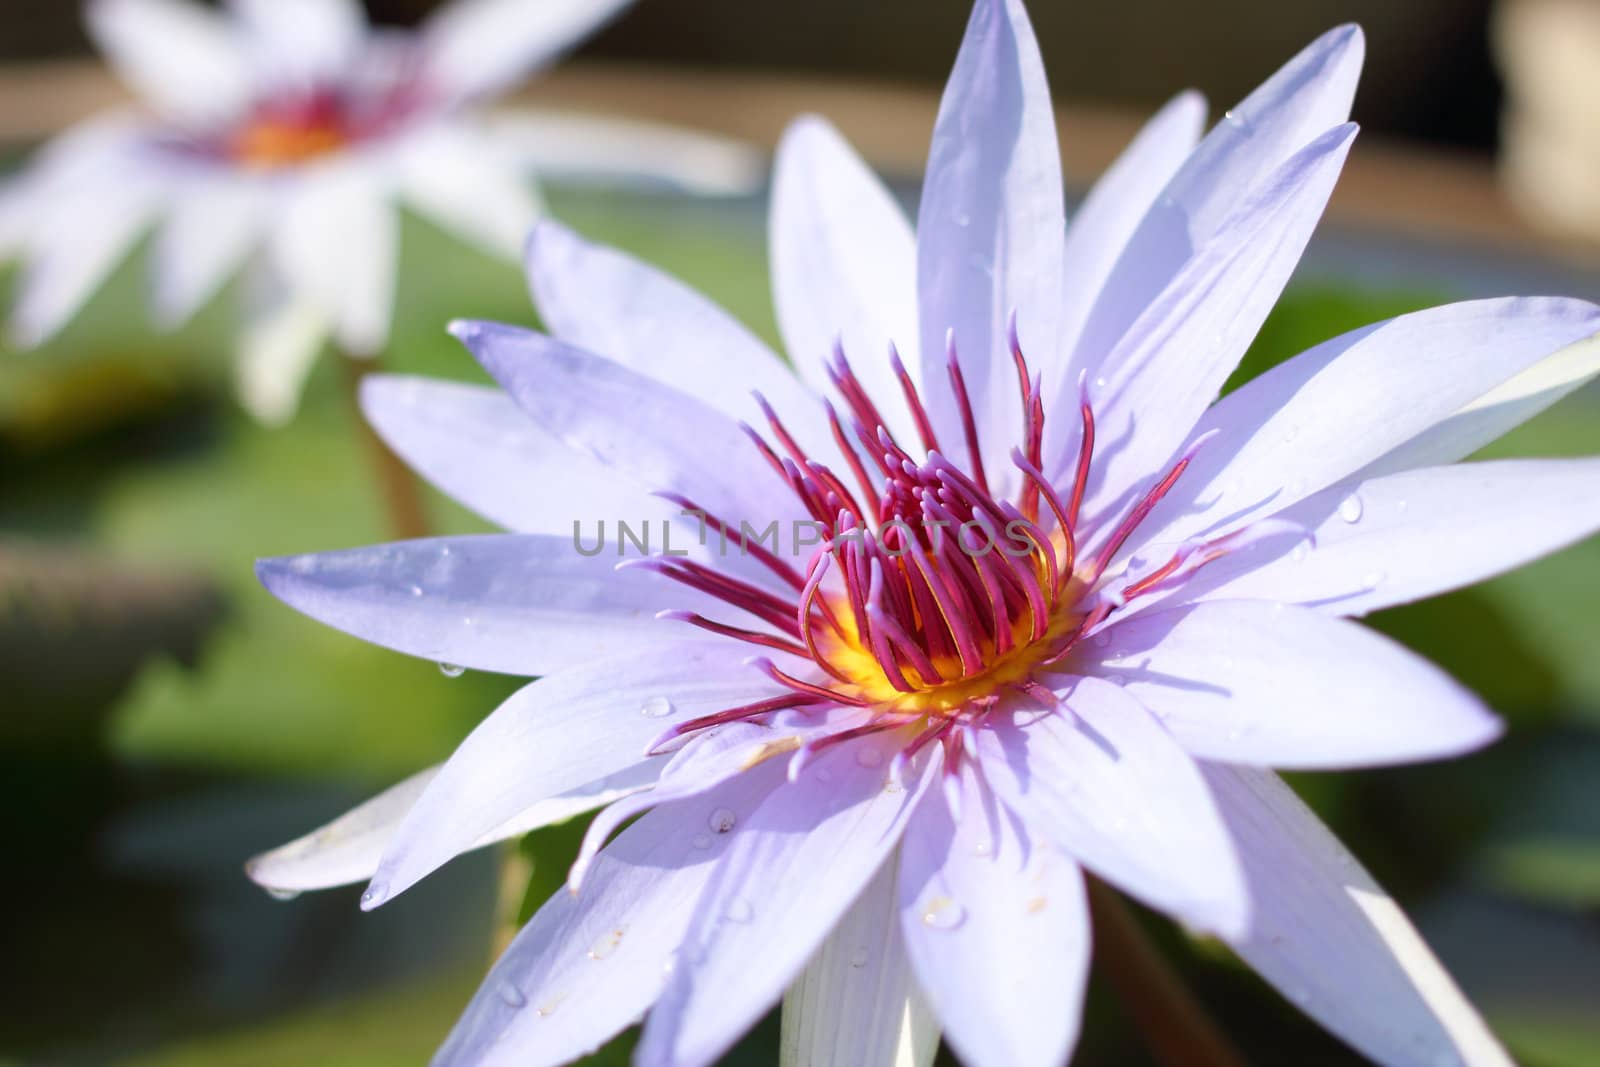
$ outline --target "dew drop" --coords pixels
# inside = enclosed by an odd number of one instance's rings
[[[705,834],[696,834],[692,840],[692,844],[694,848],[703,850],[710,849],[712,845],[712,840],[710,836]]]
[[[1282,437],[1283,444],[1292,444],[1297,440],[1299,432],[1299,427],[1295,425],[1290,425],[1283,430]]]
[[[500,984],[498,988],[499,997],[506,1005],[514,1009],[520,1009],[526,1006],[527,1001],[525,995],[517,985],[507,981]]]
[[[866,746],[859,749],[856,756],[857,763],[864,768],[878,767],[883,761],[883,753],[875,747]]]
[[[851,954],[849,961],[851,968],[860,969],[865,967],[869,960],[870,956],[869,950],[864,946],[858,946]]]
[[[1396,507],[1398,511],[1403,513],[1407,511],[1410,503],[1405,499],[1401,499],[1396,502]]]
[[[1102,375],[1096,378],[1094,383],[1096,388],[1103,389],[1108,385],[1108,379]]]
[[[1362,583],[1364,592],[1374,592],[1383,584],[1387,577],[1385,572],[1375,570],[1366,574],[1363,578]]]
[[[730,832],[737,823],[737,814],[729,808],[718,808],[710,816],[708,822],[712,831],[717,834],[725,834]]]
[[[297,890],[286,889],[268,888],[266,891],[272,899],[280,901],[291,901],[297,898],[301,895],[301,891]]]
[[[748,923],[753,918],[754,912],[752,905],[745,899],[741,897],[735,897],[728,904],[724,912],[724,916],[728,921],[736,923]]]
[[[1295,562],[1302,562],[1309,556],[1309,547],[1303,542],[1295,545],[1291,552],[1291,560]]]
[[[590,948],[587,954],[591,960],[600,961],[605,959],[612,955],[620,945],[626,932],[626,927],[617,927],[602,934]]]
[[[670,714],[674,709],[672,702],[664,696],[657,696],[644,701],[640,709],[642,715],[649,718],[661,718]]]
[[[1364,505],[1359,495],[1353,493],[1342,501],[1338,510],[1340,518],[1347,523],[1357,523],[1361,518],[1364,511]]]
[[[423,595],[423,591],[421,587],[417,585],[411,585],[409,588],[409,592],[412,597],[420,597]]]
[[[992,841],[986,839],[978,842],[974,848],[974,854],[982,858],[993,856],[994,847]]]
[[[461,666],[444,662],[438,664],[441,673],[447,678],[453,679],[461,677],[465,672],[465,668]]]
[[[382,905],[389,897],[389,890],[387,885],[382,883],[374,883],[363,892],[360,898],[360,903],[363,909],[370,910]]]
[[[965,920],[965,910],[959,903],[948,897],[936,897],[928,902],[922,913],[921,920],[924,925],[932,929],[941,930],[953,930]]]
[[[1093,642],[1095,646],[1102,649],[1108,647],[1111,641],[1111,635],[1107,632],[1103,631],[1093,636]]]

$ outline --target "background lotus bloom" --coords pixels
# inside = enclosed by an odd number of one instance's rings
[[[1271,770],[1363,767],[1455,756],[1490,742],[1500,726],[1478,700],[1426,662],[1347,619],[1512,568],[1600,529],[1600,459],[1455,463],[1600,372],[1600,308],[1560,298],[1477,301],[1400,317],[1332,340],[1216,400],[1309,240],[1356,131],[1346,120],[1363,52],[1359,30],[1335,29],[1297,56],[1201,139],[1202,103],[1183,95],[1153,119],[1065,229],[1055,127],[1035,39],[1017,0],[979,0],[937,121],[915,237],[888,192],[820,119],[798,122],[780,150],[771,228],[775,297],[794,373],[739,326],[671,279],[549,223],[537,229],[529,261],[534,296],[555,337],[476,322],[456,331],[506,392],[405,378],[370,382],[368,413],[390,442],[439,485],[516,534],[414,542],[262,563],[267,588],[309,615],[386,647],[476,669],[541,676],[487,718],[447,763],[251,866],[261,884],[292,891],[372,876],[363,903],[377,907],[460,852],[607,800],[570,880],[508,949],[439,1056],[438,1063],[556,1063],[579,1057],[646,1013],[639,1063],[710,1064],[801,976],[788,1040],[826,1062],[879,1063],[910,1020],[916,1058],[932,1055],[918,988],[957,1053],[973,1065],[1057,1065],[1072,1051],[1090,950],[1084,870],[1228,944],[1311,1017],[1380,1063],[1503,1063],[1504,1054],[1394,904]],[[673,552],[628,561],[578,551],[572,529],[617,517],[673,523]],[[824,531],[822,544],[796,551],[785,533],[795,519]],[[741,532],[780,521],[779,549]],[[703,540],[679,509],[708,514]]]
[[[154,251],[154,307],[160,322],[171,327],[187,321],[243,263],[251,264],[238,370],[244,403],[260,417],[277,420],[292,415],[305,373],[329,333],[350,355],[373,356],[388,340],[399,251],[397,201],[494,254],[515,257],[540,208],[527,177],[532,170],[634,172],[720,189],[750,180],[755,169],[746,151],[704,137],[626,123],[547,115],[483,122],[467,106],[503,92],[614,14],[626,0],[458,0],[411,34],[370,29],[358,0],[229,0],[221,14],[186,0],[90,0],[88,28],[113,65],[143,99],[148,113],[108,115],[88,121],[51,144],[0,199],[0,252],[20,253],[29,263],[12,323],[13,337],[24,346],[42,343],[67,323],[151,222],[160,220]],[[619,164],[618,141],[639,147]]]

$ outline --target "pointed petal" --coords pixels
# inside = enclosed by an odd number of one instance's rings
[[[1061,329],[1061,351],[1044,375],[1046,389],[1057,389],[1069,402],[1077,398],[1067,390],[1076,390],[1078,377],[1077,339],[1128,242],[1156,200],[1199,141],[1206,113],[1205,99],[1193,90],[1177,95],[1150,120],[1095,185],[1068,226],[1063,262],[1064,280]],[[1098,367],[1098,355],[1085,354],[1081,367],[1092,375]]]
[[[692,129],[622,117],[581,113],[537,112],[519,109],[516,113],[488,117],[489,135],[526,169],[545,178],[583,182],[602,180],[659,185],[710,196],[747,195],[760,191],[768,168],[762,152],[748,143]]]
[[[734,421],[687,392],[654,381],[623,366],[538,333],[490,323],[453,323],[452,331],[534,420],[565,442],[631,479],[645,491],[678,493],[735,525],[747,520],[760,529],[770,522],[802,517],[797,501]]]
[[[489,253],[516,262],[542,209],[532,182],[517,170],[498,144],[485,135],[464,127],[439,127],[412,138],[399,155],[401,197],[446,230],[460,236]]]
[[[1174,600],[1261,599],[1308,605],[1331,614],[1357,616],[1475,584],[1589,537],[1600,530],[1600,459],[1493,461],[1405,472],[1325,491],[1284,512],[1281,517],[1310,534],[1292,533],[1208,565]]]
[[[157,237],[153,257],[155,289],[154,300],[157,316],[169,329],[181,326],[206,304],[241,266],[270,223],[271,193],[264,185],[229,178],[193,183],[182,195],[174,198]]]
[[[953,331],[979,424],[1008,445],[1019,438],[1020,414],[1014,368],[1008,346],[1008,322],[1015,312],[1023,350],[1043,355],[1056,350],[1057,309],[1061,300],[1065,208],[1054,113],[1038,47],[1021,0],[981,0],[976,4],[942,103],[933,137],[917,227],[923,381],[944,383],[947,332]],[[934,388],[928,399],[941,428],[950,439],[961,440],[948,391]],[[1012,470],[1002,454],[987,456],[992,475],[1012,478]]]
[[[304,385],[329,336],[332,326],[320,303],[307,296],[286,291],[280,281],[259,271],[248,302],[239,344],[236,376],[241,403],[250,414],[270,426],[288,423],[298,409]]]
[[[751,391],[763,394],[804,446],[811,450],[823,448],[822,406],[787,365],[745,327],[719,307],[674,278],[616,250],[589,242],[557,222],[541,222],[529,244],[528,269],[535,302],[552,333],[564,342],[610,359],[634,372],[694,396],[728,417],[755,422],[763,417]]]
[[[961,1061],[974,1067],[1053,1067],[1068,1062],[1079,1031],[1090,956],[1088,909],[1081,870],[1053,845],[1028,836],[988,790],[967,776],[960,815],[953,816],[943,796],[930,796],[914,816],[902,846],[899,919],[917,976]]]
[[[512,531],[570,537],[577,521],[587,544],[601,518],[656,525],[674,518],[679,509],[647,494],[592,457],[577,452],[545,430],[501,390],[413,376],[375,375],[363,379],[361,393],[362,411],[388,445],[428,481],[479,514]]]
[[[772,682],[730,653],[727,642],[684,641],[593,661],[546,676],[515,693],[468,736],[414,805],[387,848],[362,905],[368,909],[384,903],[535,804],[597,780],[624,773],[648,761],[645,749],[667,728],[682,721],[745,704],[772,692]]]
[[[1060,695],[1067,708],[1054,712],[1016,712],[1014,720],[979,732],[978,747],[986,780],[1005,806],[1016,812],[1034,834],[1057,843],[1079,862],[1137,898],[1200,929],[1225,932],[1243,930],[1249,907],[1235,850],[1191,758],[1139,703],[1115,685],[1088,676]]]
[[[248,861],[245,871],[255,883],[275,893],[295,893],[369,881],[407,813],[442,768],[436,766],[410,777],[309,834]],[[537,803],[476,841],[476,847],[523,835],[541,827],[560,823],[650,787],[658,767],[650,762]]]
[[[1134,323],[1170,284],[1193,255],[1221,233],[1244,200],[1259,195],[1261,183],[1310,142],[1347,120],[1364,56],[1364,38],[1358,26],[1344,25],[1324,34],[1286,64],[1235,108],[1209,133],[1162,193],[1129,241],[1096,301],[1089,323],[1079,336],[1077,366],[1090,365],[1112,352]],[[1100,372],[1109,376],[1115,360]]]
[[[579,895],[558,891],[524,928],[498,962],[433,1061],[434,1067],[553,1067],[582,1057],[634,1022],[654,1003],[668,977],[680,964],[677,954],[710,876],[739,835],[712,831],[710,817],[721,812],[752,812],[783,779],[781,765],[769,764],[736,778],[708,797],[668,806],[645,815],[599,855]]]
[[[369,642],[407,654],[465,668],[529,676],[541,675],[597,657],[676,643],[683,631],[653,616],[670,608],[706,608],[705,598],[657,575],[637,570],[616,571],[614,555],[583,555],[571,538],[535,535],[489,535],[424,540],[259,561],[256,574],[269,592],[302,613]]]
[[[775,161],[769,231],[772,259],[774,304],[786,349],[800,372],[818,393],[832,392],[826,369],[838,341],[870,396],[877,398],[896,438],[908,444],[915,440],[914,429],[898,398],[901,389],[888,357],[890,343],[897,345],[909,372],[924,380],[918,356],[916,237],[894,196],[830,123],[815,116],[796,120],[783,135]],[[944,390],[942,367],[934,388]]]
[[[691,738],[685,746],[671,756],[659,770],[659,775],[648,790],[620,798],[600,812],[590,824],[578,855],[568,874],[568,887],[574,892],[581,892],[581,886],[594,859],[611,835],[631,820],[653,808],[701,796],[721,787],[724,783],[764,761],[773,750],[768,747],[778,736],[772,728],[749,722],[735,722]]]
[[[779,1067],[931,1067],[939,1046],[938,1025],[916,987],[897,918],[896,864],[887,862],[842,919],[786,994],[783,1004]]]
[[[257,69],[273,80],[312,87],[343,75],[360,51],[369,29],[365,13],[358,0],[228,0],[228,7],[236,14],[256,59]]]
[[[248,103],[252,89],[248,53],[237,32],[217,13],[191,0],[91,0],[87,9],[87,25],[93,39],[123,79],[157,109],[180,121],[206,123],[225,116]]]
[[[1092,390],[1102,439],[1119,444],[1106,455],[1090,491],[1090,513],[1103,518],[1129,507],[1141,488],[1163,476],[1190,432],[1218,395],[1293,272],[1330,195],[1356,131],[1349,124],[1328,132],[1291,158],[1238,207],[1211,241],[1199,250],[1131,328],[1108,361],[1103,385],[1097,378]]]
[[[716,1061],[780,996],[895,848],[905,824],[931,778],[931,762],[919,767],[905,788],[887,789],[882,761],[866,767],[857,753],[876,740],[839,748],[819,759],[794,783],[774,791],[748,818],[741,814],[727,852],[697,904],[680,960],[647,1023],[634,1061],[642,1067],[702,1067]]]
[[[515,85],[605,23],[627,4],[629,0],[542,0],[536,4],[523,0],[454,0],[429,18],[422,26],[423,78],[432,88],[452,99],[474,98],[498,93]]]
[[[71,321],[133,248],[163,203],[163,192],[150,173],[125,154],[120,160],[109,156],[99,161],[100,181],[79,174],[77,181],[64,182],[36,203],[26,268],[19,283],[19,294],[10,325],[12,341],[20,347],[33,347],[48,341]]]
[[[295,193],[275,233],[274,251],[277,263],[291,288],[318,302],[325,314],[333,320],[338,343],[353,355],[370,356],[381,350],[388,340],[392,317],[399,246],[398,214],[375,176],[352,166],[332,166],[315,174]]]
[[[1280,779],[1266,771],[1203,763],[1202,770],[1244,859],[1254,909],[1248,932],[1231,942],[1238,953],[1303,1011],[1365,1055],[1380,1063],[1510,1067],[1508,1056],[1394,902]]]
[[[1262,601],[1216,601],[1185,608],[1148,612],[1108,628],[1109,646],[1086,650],[1084,666],[1105,677],[1118,676],[1125,691],[1154,713],[1187,751],[1202,758],[1294,769],[1339,769],[1455,757],[1483,746],[1500,736],[1501,724],[1470,692],[1414,653],[1364,627],[1303,608]]]
[[[1556,355],[1578,345],[1577,357],[1600,373],[1600,307],[1581,301],[1551,298],[1508,298],[1458,303],[1405,315],[1332,339],[1258,377],[1219,402],[1199,423],[1194,433],[1216,433],[1141,530],[1140,537],[1162,543],[1181,541],[1202,532],[1211,537],[1294,504],[1302,498],[1378,464],[1393,470],[1391,455],[1519,375],[1552,360],[1569,363],[1573,356]],[[1571,375],[1559,375],[1536,394],[1572,385]],[[1474,434],[1459,443],[1475,446],[1485,441]],[[1444,456],[1440,463],[1461,458],[1462,453]]]

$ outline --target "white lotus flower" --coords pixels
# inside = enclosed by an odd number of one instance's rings
[[[394,300],[401,202],[490,253],[514,259],[541,206],[528,178],[531,172],[639,173],[707,191],[750,185],[759,169],[752,152],[716,139],[660,127],[559,115],[485,121],[469,107],[506,90],[616,13],[628,0],[457,0],[411,33],[371,28],[356,0],[228,0],[220,13],[186,0],[90,0],[89,30],[119,74],[143,98],[144,109],[96,116],[57,138],[0,196],[0,256],[21,256],[27,265],[11,327],[15,344],[41,345],[68,323],[145,231],[155,224],[153,305],[162,327],[183,325],[241,266],[250,268],[238,349],[241,396],[252,413],[275,422],[293,415],[308,368],[328,337],[353,356],[374,356],[388,341]]]

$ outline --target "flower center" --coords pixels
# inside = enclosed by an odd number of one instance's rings
[[[1004,696],[1016,693],[1053,707],[1054,695],[1037,680],[1128,600],[1169,586],[1233,547],[1232,539],[1184,546],[1167,562],[1138,576],[1101,581],[1116,553],[1188,468],[1193,448],[1085,555],[1080,513],[1094,457],[1096,419],[1086,394],[1080,399],[1081,445],[1070,488],[1060,493],[1041,470],[1045,421],[1040,379],[1031,373],[1013,327],[1010,338],[1023,416],[1022,440],[1009,453],[1021,484],[1009,499],[994,492],[987,478],[972,403],[953,347],[946,367],[969,462],[966,469],[947,458],[914,382],[893,350],[889,356],[919,438],[921,460],[901,446],[838,348],[828,370],[843,410],[826,401],[829,425],[849,479],[807,456],[763,399],[772,441],[749,429],[750,440],[799,501],[823,539],[802,570],[684,497],[667,495],[777,575],[791,592],[783,596],[692,560],[655,558],[638,563],[750,613],[773,631],[745,630],[684,611],[664,615],[715,633],[786,653],[817,668],[809,678],[757,661],[786,694],[680,724],[656,742],[658,751],[694,733],[733,721],[768,722],[781,713],[841,706],[860,710],[845,728],[806,743],[800,756],[873,731],[910,728],[902,759],[934,740],[943,743],[953,767],[966,729],[978,725]]]
[[[364,89],[336,86],[289,91],[264,98],[228,127],[199,136],[179,138],[180,147],[248,169],[268,171],[304,165],[389,133],[410,119],[422,102],[422,91],[415,82],[396,80],[392,85],[380,84]]]

